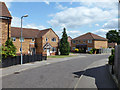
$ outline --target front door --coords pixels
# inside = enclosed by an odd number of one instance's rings
[[[50,49],[47,49],[47,56],[50,56]]]

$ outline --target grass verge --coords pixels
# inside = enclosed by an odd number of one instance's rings
[[[60,58],[71,57],[78,56],[76,55],[56,55],[54,56],[48,56],[48,58]]]

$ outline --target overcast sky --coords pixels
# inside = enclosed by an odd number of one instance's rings
[[[11,2],[6,2],[8,8],[10,12],[13,17],[12,22],[12,26],[19,27],[20,27],[20,17],[23,15],[27,14],[30,16],[26,18],[24,18],[23,25],[26,28],[37,28],[41,30],[43,29],[50,28],[51,28],[61,37],[63,29],[63,27],[66,27],[67,31],[67,34],[73,38],[74,38],[88,32],[91,32],[102,36],[105,37],[106,32],[109,30],[113,29],[117,29],[118,25],[118,3],[116,2],[94,2],[96,1],[90,2],[81,2],[83,1],[79,2],[51,2],[47,1],[43,2],[14,2],[14,0],[6,0]]]

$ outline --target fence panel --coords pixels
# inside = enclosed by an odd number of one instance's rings
[[[14,57],[9,57],[5,59],[2,59],[2,64],[1,62],[2,66],[3,67],[7,67],[19,64],[21,64],[21,56],[18,56]],[[31,62],[39,61],[46,60],[47,59],[47,55],[45,56],[44,54],[44,56],[41,54],[36,55],[38,54],[34,55],[24,55],[23,58],[23,64]]]
[[[99,48],[99,53],[111,53],[112,48],[101,48],[100,50]]]
[[[116,46],[115,49],[115,55],[114,68],[115,74],[118,80],[120,86],[120,45],[118,46]]]

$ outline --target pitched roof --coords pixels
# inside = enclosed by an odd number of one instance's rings
[[[23,29],[22,34],[22,36],[25,38],[39,38],[46,34],[50,29],[53,30],[50,28],[42,30],[35,29],[27,28],[23,28],[22,31]],[[11,37],[21,37],[21,28],[19,27],[11,27]]]
[[[105,40],[106,42],[107,39],[97,35],[89,32],[89,33],[84,34],[80,36],[73,39],[74,40],[80,39],[81,40],[90,40],[88,39],[97,40]]]
[[[49,29],[40,30],[39,35],[38,33],[37,38],[39,38],[46,34],[51,28],[47,28]]]
[[[0,16],[7,17],[12,17],[5,3],[4,2],[0,2]]]
[[[37,36],[40,31],[41,30],[28,28],[23,28],[22,31],[23,29],[22,36],[25,38],[33,38],[37,37]],[[21,28],[17,27],[11,27],[11,37],[21,37],[21,32]]]

